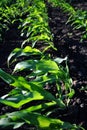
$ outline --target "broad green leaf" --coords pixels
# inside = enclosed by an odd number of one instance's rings
[[[44,89],[41,87],[40,88],[37,82],[30,82],[29,84],[32,88],[36,90],[42,95],[43,95],[44,99],[50,101],[55,101],[59,107],[60,105],[61,108],[65,108],[65,105],[61,99],[56,99],[54,95],[53,95],[48,91]]]
[[[29,82],[27,81],[22,77],[18,77],[13,80],[12,81],[14,82],[10,82],[12,87],[13,86],[23,89],[22,90],[22,91],[25,90],[30,92],[25,93],[25,94],[24,96],[22,92],[21,94],[19,90],[18,96],[16,92],[13,96],[9,97],[6,97],[6,99],[3,99],[3,96],[0,100],[0,102],[5,104],[8,105],[12,106],[13,107],[17,108],[23,105],[24,104],[25,104],[33,100],[44,100],[55,101],[57,104],[58,105],[61,107],[65,107],[65,105],[60,99],[56,99],[52,94],[41,87],[41,86],[42,85],[37,82],[32,82],[34,81]],[[9,82],[6,80],[5,78],[6,82]],[[8,78],[8,77],[9,76],[5,77]]]
[[[36,68],[36,63],[38,63],[38,61],[36,60],[28,60],[20,62],[17,64],[16,65],[13,72],[16,72],[24,70],[32,70]]]
[[[14,108],[19,108],[23,105],[31,101],[36,100],[43,100],[44,98],[45,97],[38,92],[36,91],[32,92],[27,92],[25,93],[26,94],[20,93],[16,95],[12,96],[8,97],[10,96],[6,97],[6,99],[3,99],[3,97],[0,98],[0,102],[6,105],[10,106]]]
[[[44,72],[50,72],[53,73],[51,72],[57,73],[59,70],[59,68],[57,64],[55,64],[57,63],[51,60],[47,60],[43,59],[45,60],[39,60],[41,61],[37,64],[36,65],[36,70],[42,70]]]
[[[18,88],[24,89],[27,90],[25,89],[30,90],[32,90],[29,88],[31,88],[29,84],[27,82],[24,77],[20,76],[14,76],[7,73],[1,69],[0,70],[0,78],[4,80],[4,81],[10,85]]]
[[[8,84],[15,87],[25,89],[30,90],[30,87],[28,83],[28,85],[23,84],[26,83],[27,84],[25,78],[21,76],[14,76],[7,73],[1,69],[0,70],[0,78],[2,79]]]
[[[7,114],[2,117],[0,117],[0,128],[6,127],[9,126],[7,127],[13,126],[14,129],[17,122],[17,128],[24,124],[24,123],[31,124],[35,126],[39,126],[37,127],[42,130],[48,130],[46,129],[51,130],[55,130],[53,129],[57,130],[61,130],[66,129],[71,130],[75,130],[79,129],[79,127],[75,125],[69,124],[71,123],[64,122],[59,119],[55,119],[49,118],[40,114],[36,113],[31,113],[25,110],[20,110],[22,111],[18,111],[10,113]]]
[[[52,73],[57,73],[59,70],[59,68],[57,64],[55,64],[57,63],[51,60],[47,60],[43,59],[45,60],[39,60],[41,61],[35,60],[28,60],[20,62],[17,64],[16,65],[14,69],[14,72],[18,71],[27,70],[32,70],[33,69],[37,71],[41,71],[45,73],[51,72]]]
[[[42,54],[38,49],[30,47],[31,46],[27,46],[23,49],[24,48],[15,48],[11,53],[9,56],[7,62],[9,66],[9,61],[11,63],[17,58],[21,56],[25,56],[36,55],[42,55]]]

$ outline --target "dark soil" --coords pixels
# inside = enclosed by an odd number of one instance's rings
[[[71,106],[65,110],[64,111],[60,110],[57,111],[58,114],[54,113],[53,113],[52,117],[59,118],[63,120],[64,121],[68,121],[82,126],[86,129],[85,130],[87,129],[87,40],[85,40],[82,42],[80,42],[81,34],[81,30],[73,30],[73,29],[70,24],[66,24],[68,17],[69,16],[60,9],[61,8],[56,8],[50,7],[52,6],[48,4],[47,7],[48,7],[49,21],[49,25],[52,33],[54,37],[54,44],[58,51],[52,52],[51,52],[54,57],[63,57],[68,56],[68,64],[70,71],[70,76],[72,77],[73,81],[73,87],[75,90],[75,94],[72,100],[71,101]],[[12,71],[12,70],[7,68],[7,66],[6,61],[9,54],[15,47],[20,47],[22,40],[19,36],[19,31],[15,27],[13,28],[9,30],[9,31],[5,33],[5,35],[3,43],[0,43],[0,68],[4,69],[7,72],[11,73]],[[6,84],[0,79],[0,95],[1,97],[4,93],[9,91],[10,87]],[[83,9],[83,10],[87,10],[87,2],[79,3],[81,2],[77,2],[73,4],[72,5],[76,8]],[[13,110],[9,108],[4,106],[1,106],[0,114],[11,111]],[[27,126],[24,126],[23,129],[27,130]],[[84,88],[86,89],[85,91],[80,88]],[[31,129],[32,130],[33,130],[32,126]]]

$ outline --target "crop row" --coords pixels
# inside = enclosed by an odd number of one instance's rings
[[[10,20],[9,24],[14,24],[15,21],[20,23],[18,27],[21,31],[21,36],[24,36],[25,38],[20,48],[15,48],[10,54],[7,61],[8,67],[13,66],[14,66],[14,68],[12,74],[7,73],[1,69],[0,70],[0,78],[1,78],[8,84],[12,87],[12,90],[8,93],[7,93],[0,98],[0,103],[6,105],[15,109],[15,111],[8,113],[5,114],[0,116],[0,128],[7,128],[7,127],[15,129],[20,127],[26,123],[30,125],[31,124],[35,126],[35,130],[47,130],[45,129],[52,130],[64,130],[66,129],[71,130],[84,129],[74,124],[70,124],[72,123],[62,121],[58,119],[51,118],[52,113],[57,111],[59,109],[63,110],[64,109],[69,106],[70,101],[73,96],[75,92],[72,88],[72,79],[70,78],[69,71],[67,64],[67,57],[63,58],[52,58],[51,54],[47,54],[46,50],[50,47],[54,48],[53,43],[53,38],[49,28],[48,19],[47,9],[44,0],[35,0],[31,1],[18,0],[18,1],[10,6],[11,7],[7,6],[6,9],[3,8],[4,13],[1,13],[2,15],[4,14],[4,20],[7,20],[5,24],[7,25],[8,21],[9,20]],[[43,47],[45,46],[44,50],[42,52],[39,48],[38,50],[35,46],[37,42],[38,45],[38,41]],[[64,67],[60,64],[65,61],[65,67]],[[30,44],[26,46],[26,42]],[[56,91],[52,92],[54,88]],[[10,14],[10,19],[9,18],[8,20],[9,16]],[[20,4],[17,3],[20,2]]]
[[[87,11],[85,10],[80,9],[76,9],[71,5],[69,5],[71,4],[65,1],[67,0],[47,0],[48,3],[49,1],[52,5],[52,6],[56,7],[60,7],[64,12],[68,13],[68,17],[69,17],[67,21],[67,23],[70,23],[73,28],[74,31],[76,29],[79,30],[81,29],[82,33],[81,31],[81,35],[82,35],[80,40],[81,42],[86,39],[87,39]]]

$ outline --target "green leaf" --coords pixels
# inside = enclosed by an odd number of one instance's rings
[[[2,129],[9,128],[13,128],[13,129],[21,127],[25,122],[12,122],[10,118],[6,116],[5,118],[0,117],[0,128]]]
[[[25,104],[33,100],[44,100],[55,101],[57,104],[58,105],[61,107],[65,107],[65,105],[60,99],[56,99],[51,93],[43,89],[42,85],[37,82],[33,81],[29,82],[27,81],[22,77],[15,77],[13,81],[12,79],[13,82],[8,82],[11,83],[11,86],[14,86],[20,89],[21,89],[23,90],[22,91],[17,91],[18,93],[15,92],[13,96],[12,96],[6,95],[4,97],[0,98],[0,102],[13,107],[18,108],[24,104]],[[7,80],[5,79],[7,83],[8,77],[9,75],[6,76]],[[21,92],[24,91],[26,91],[26,93],[23,93]],[[7,98],[5,99],[4,99],[5,97]],[[12,76],[11,77],[13,80]],[[9,94],[11,95],[11,93]],[[10,97],[6,97],[8,96]]]
[[[29,84],[32,88],[33,89],[37,90],[42,96],[43,94],[44,99],[50,101],[55,101],[57,105],[61,107],[61,108],[65,108],[65,105],[61,99],[56,99],[54,95],[53,95],[48,91],[47,91],[41,87],[39,85],[37,82],[30,82]]]
[[[13,73],[16,72],[24,70],[32,70],[36,68],[36,64],[38,63],[38,60],[28,60],[20,62],[17,64],[16,65],[14,69]]]
[[[6,105],[10,106],[14,108],[19,108],[23,105],[31,101],[36,100],[43,100],[44,98],[45,97],[38,92],[36,91],[32,92],[27,92],[23,94],[24,93],[19,93],[16,95],[12,96],[8,97],[10,96],[6,97],[6,99],[3,99],[3,97],[0,98],[0,102]]]
[[[78,129],[80,128],[75,125],[69,124],[71,123],[64,122],[58,119],[55,119],[49,118],[40,114],[35,113],[31,113],[25,110],[20,110],[22,111],[18,111],[10,113],[7,114],[2,117],[0,117],[0,128],[1,128],[5,127],[4,128],[8,126],[8,127],[13,126],[13,128],[17,127],[17,128],[24,124],[24,123],[31,124],[35,126],[39,126],[37,127],[42,130],[48,130],[46,129],[51,130],[55,130],[53,129],[58,130],[65,129],[72,130],[76,130],[78,127]]]
[[[11,53],[9,56],[7,62],[9,66],[9,61],[11,63],[17,58],[22,56],[26,56],[37,55],[42,55],[42,54],[38,49],[30,47],[31,46],[27,46],[23,49],[24,48],[15,48]]]
[[[51,102],[43,103],[38,105],[32,106],[26,109],[26,111],[31,112],[40,110],[38,111],[40,112],[48,108],[49,107],[57,105],[55,104],[57,103],[53,101]]]
[[[15,81],[15,77],[7,73],[1,69],[0,70],[0,78],[2,78],[6,83],[10,84],[14,82]]]
[[[59,68],[57,64],[55,64],[57,63],[51,60],[47,60],[43,59],[45,60],[39,60],[41,61],[35,60],[28,60],[20,62],[17,64],[16,65],[14,69],[14,72],[19,71],[26,70],[24,69],[29,70],[33,70],[33,69],[37,71],[41,71],[45,73],[51,72],[52,73],[57,73],[59,70]]]
[[[49,75],[47,74],[39,76],[41,73],[42,72],[37,72],[39,73],[34,73],[35,75],[33,76],[38,76],[32,81],[38,82],[38,83],[43,85],[43,86],[47,83],[53,83],[57,81],[59,79],[56,77],[57,76],[53,74]],[[31,73],[31,75],[32,75],[32,74]]]
[[[67,60],[67,57],[63,58],[56,58],[53,60],[59,64],[62,63],[62,62]]]
[[[75,93],[75,90],[74,89],[70,89],[72,90],[66,95],[70,98],[72,98]]]
[[[57,63],[51,60],[47,60],[43,59],[45,60],[41,60],[37,63],[39,64],[36,64],[36,70],[40,70],[47,73],[49,72],[52,73],[57,73],[59,70],[59,68],[57,64],[55,64]]]
[[[26,83],[27,85],[25,78],[21,76],[14,76],[7,73],[1,69],[0,70],[0,78],[2,79],[8,84],[15,87],[25,89],[30,90],[30,88],[29,83],[27,86]],[[25,84],[24,85],[24,83],[25,83]]]

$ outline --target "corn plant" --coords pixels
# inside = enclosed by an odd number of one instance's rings
[[[64,129],[73,130],[79,130],[80,127],[75,125],[76,124],[71,124],[67,122],[62,121],[59,119],[50,118],[50,114],[54,111],[55,111],[55,107],[58,108],[65,109],[65,108],[69,102],[68,98],[69,99],[73,97],[74,91],[72,88],[72,81],[69,75],[69,73],[67,67],[66,68],[66,69],[60,66],[60,62],[66,61],[66,58],[62,59],[58,58],[53,59],[53,61],[49,56],[47,59],[47,54],[45,58],[45,54],[39,50],[35,48],[29,47],[31,46],[27,46],[23,49],[24,48],[17,48],[12,51],[8,58],[8,63],[9,65],[13,63],[22,56],[22,57],[28,57],[28,60],[26,60],[16,63],[16,64],[13,71],[13,75],[7,73],[0,69],[0,78],[1,78],[8,84],[14,88],[8,93],[4,95],[0,98],[1,103],[20,110],[17,111],[17,110],[13,112],[0,116],[0,128],[5,128],[10,127],[15,129],[21,126],[26,123],[28,124],[32,124],[37,127],[38,130],[43,130],[47,129],[52,130],[66,130]],[[51,87],[52,83],[53,84],[55,85],[52,87],[56,87],[57,91],[54,95],[46,89],[47,86]],[[17,73],[21,72],[21,73],[25,71],[29,72],[24,76],[26,77],[20,76],[18,76]],[[26,104],[30,103],[31,101],[35,101],[37,105],[31,105],[27,107]],[[51,109],[48,110],[46,109],[51,107],[54,106],[54,108],[50,110]],[[23,110],[22,107],[24,105],[26,106]],[[35,57],[35,56],[39,56],[39,59]],[[62,88],[62,83],[63,85],[64,88]],[[65,91],[65,94],[62,92]]]
[[[8,67],[9,65],[9,61],[12,64],[15,60],[16,62],[18,57],[19,58],[21,56],[26,56],[24,57],[31,56],[29,59],[30,60],[25,60],[20,62],[16,64],[14,69],[13,73],[16,72],[23,71],[29,68],[30,66],[30,69],[34,71],[35,72],[33,72],[29,75],[33,76],[34,74],[34,80],[38,79],[37,78],[35,79],[36,74],[38,76],[40,75],[42,77],[40,74],[45,74],[48,76],[46,77],[52,76],[53,79],[55,79],[53,82],[57,81],[56,83],[57,86],[60,91],[60,96],[62,99],[62,92],[61,94],[62,90],[61,88],[58,84],[59,84],[60,84],[60,79],[64,80],[65,88],[66,90],[70,89],[69,90],[71,93],[69,94],[67,95],[69,95],[73,92],[70,86],[72,85],[72,81],[70,77],[69,79],[69,71],[66,63],[66,67],[65,69],[61,67],[55,68],[57,67],[57,63],[58,64],[67,59],[67,58],[62,59],[60,58],[55,58],[54,61],[51,62],[50,56],[44,55],[44,52],[40,53],[42,52],[37,49],[33,48],[33,50],[30,46],[26,46],[23,50],[23,48],[17,48],[13,50],[8,58]],[[54,68],[53,74],[49,75],[51,74],[48,75],[47,73],[48,69],[52,70],[50,69]],[[39,57],[39,60],[34,59],[34,58],[30,55],[32,55],[33,52],[33,55],[37,55],[38,53]],[[42,69],[43,71],[43,73],[40,69],[38,72],[37,68],[38,70],[38,67]],[[47,66],[48,64],[48,68],[47,70]],[[40,67],[43,66],[43,68]],[[33,60],[31,59],[33,58]],[[50,65],[51,63],[51,67]],[[54,65],[55,63],[55,67]],[[58,69],[58,73],[57,71]],[[57,85],[57,83],[58,81],[58,83]],[[42,66],[39,66],[40,65]],[[50,74],[50,71],[49,72]],[[54,77],[56,78],[53,78]]]

